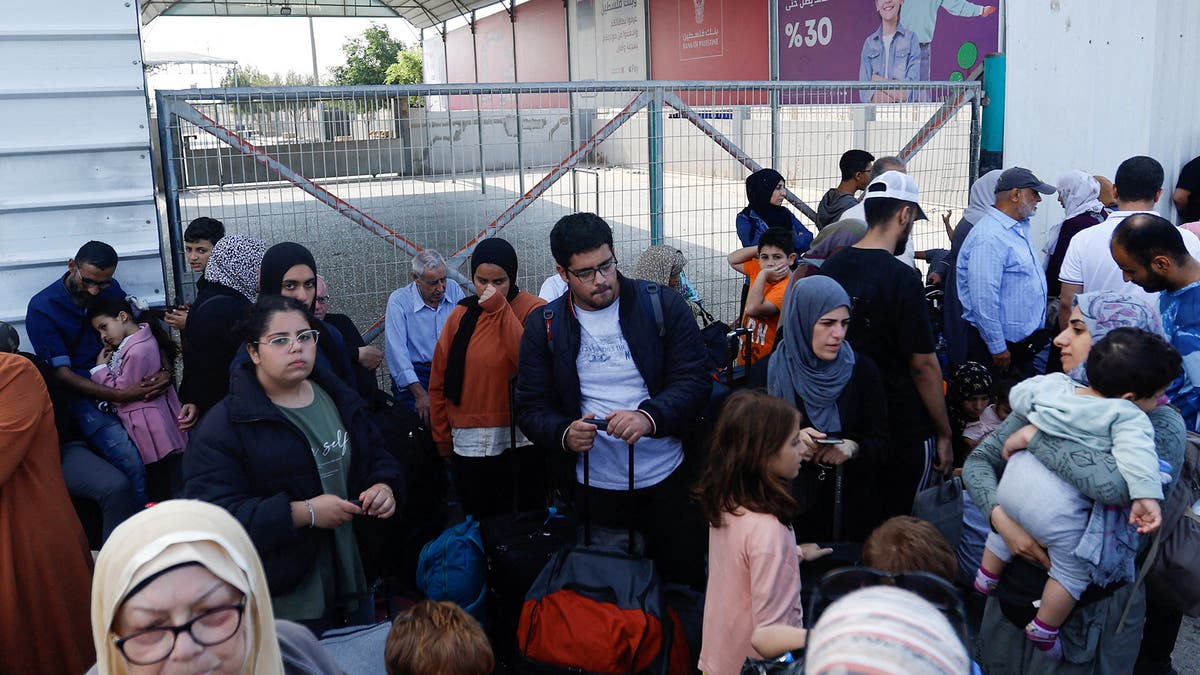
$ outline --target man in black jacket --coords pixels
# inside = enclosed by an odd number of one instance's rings
[[[549,236],[558,271],[570,291],[544,308],[528,315],[521,347],[516,397],[520,428],[539,445],[567,453],[575,467],[575,492],[582,493],[584,454],[590,459],[589,504],[593,523],[622,528],[634,522],[665,579],[702,587],[706,529],[687,492],[691,481],[684,466],[682,434],[695,425],[710,394],[711,382],[704,368],[705,348],[687,303],[671,289],[623,277],[617,272],[611,227],[596,214],[578,213],[560,219]],[[629,474],[627,446],[635,443],[634,500],[627,496]],[[593,421],[604,420],[608,429],[599,433]]]

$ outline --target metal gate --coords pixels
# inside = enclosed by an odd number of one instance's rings
[[[332,310],[348,314],[364,329],[379,326],[389,293],[410,281],[408,261],[415,252],[431,246],[448,257],[460,282],[473,245],[486,236],[504,235],[520,253],[519,285],[534,292],[554,269],[546,236],[558,217],[579,210],[598,212],[614,227],[618,260],[628,273],[641,250],[652,243],[673,243],[689,258],[686,270],[712,313],[733,321],[741,279],[724,260],[739,245],[734,230],[735,214],[745,206],[744,177],[764,165],[776,168],[787,178],[791,205],[810,223],[821,194],[839,182],[838,157],[850,147],[905,159],[922,189],[922,202],[932,221],[917,225],[917,249],[949,245],[939,216],[948,209],[960,215],[977,166],[980,94],[978,83],[615,82],[158,91],[157,102],[176,295],[189,298],[194,280],[183,261],[181,232],[188,221],[202,215],[223,220],[229,232],[253,235],[270,242],[295,241],[310,247],[330,285]],[[863,104],[872,90],[901,88],[903,103]]]

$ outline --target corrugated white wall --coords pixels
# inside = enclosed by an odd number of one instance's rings
[[[1200,106],[1200,82],[1194,74],[1200,47],[1200,2],[1187,0],[1012,0],[1006,3],[1006,47],[1007,74],[1004,147],[1005,166],[1027,166],[1045,181],[1054,182],[1061,173],[1076,168],[1111,178],[1120,162],[1133,155],[1149,155],[1163,163],[1167,179],[1158,212],[1171,219],[1176,216],[1170,198],[1180,167],[1191,158],[1200,155],[1200,127],[1195,118]],[[1048,225],[1061,221],[1063,213],[1054,197],[1042,202],[1033,231],[1044,233]]]
[[[66,272],[66,261],[89,239],[105,240],[116,248],[121,259],[115,276],[127,291],[161,304],[165,287],[150,155],[150,137],[136,1],[128,0],[0,0],[0,165],[0,317],[19,327],[24,349],[30,349],[22,327],[29,298]]]

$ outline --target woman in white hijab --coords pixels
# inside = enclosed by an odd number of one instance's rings
[[[98,661],[88,675],[129,675],[204,672],[234,675],[342,674],[308,630],[294,623],[275,620],[262,565],[246,532],[230,514],[220,507],[194,500],[165,501],[134,516],[115,529],[98,556],[91,603],[92,632]]]
[[[1101,186],[1095,177],[1079,170],[1071,170],[1060,176],[1056,184],[1059,202],[1065,210],[1064,220],[1048,232],[1045,252],[1049,257],[1047,261],[1047,284],[1049,297],[1058,297],[1061,289],[1059,274],[1069,242],[1079,232],[1105,220],[1108,214],[1099,198]]]

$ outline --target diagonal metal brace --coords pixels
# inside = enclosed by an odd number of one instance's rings
[[[493,236],[512,221],[573,168],[577,166],[586,156],[652,100],[653,94],[647,91],[639,94],[628,105],[596,131],[527,192],[515,201],[493,221],[454,253],[448,261],[451,266],[457,267],[463,259],[470,255],[478,243],[484,239]]]
[[[959,108],[974,98],[977,94],[973,89],[960,92],[943,103],[914,135],[910,141],[897,153],[898,157],[907,164],[937,133],[945,124],[951,120]]]
[[[192,123],[205,132],[268,169],[348,219],[410,255],[415,255],[421,251],[422,247],[404,237],[371,216],[285,164],[276,158],[188,104],[180,101],[171,101],[166,105],[170,114]],[[468,279],[452,267],[448,267],[448,273],[461,283],[467,283]]]
[[[697,114],[674,92],[666,91],[664,95],[664,102],[679,112],[680,116],[693,124],[736,160],[752,172],[760,170],[762,166],[754,160],[739,147],[725,136],[710,123]],[[814,223],[817,223],[817,214],[809,205],[788,190],[785,198]]]

